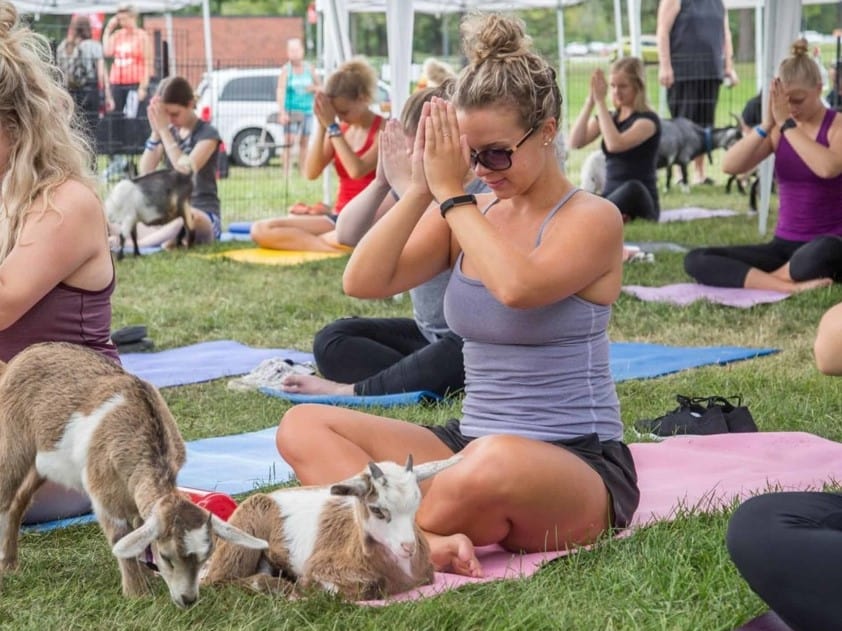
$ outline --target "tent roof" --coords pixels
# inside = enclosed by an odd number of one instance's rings
[[[586,0],[411,0],[412,7],[415,12],[432,14],[443,13],[464,12],[473,9],[480,9],[484,11],[502,11],[519,10],[533,8],[557,8],[561,5],[567,6],[580,4]],[[384,12],[386,7],[386,0],[345,0],[348,12]]]
[[[19,12],[31,14],[71,14],[79,12],[90,13],[102,12],[107,13],[114,13],[120,4],[124,4],[127,0],[11,0]],[[165,13],[178,10],[188,6],[200,5],[203,0],[128,0],[141,13]]]

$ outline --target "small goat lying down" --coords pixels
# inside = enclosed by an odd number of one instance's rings
[[[411,455],[404,467],[392,462],[369,463],[367,469],[353,477],[333,485],[283,489],[267,494],[256,494],[243,501],[228,522],[244,531],[269,542],[268,551],[248,550],[221,541],[212,555],[203,583],[235,582],[257,591],[288,593],[296,589],[320,588],[353,599],[372,599],[404,591],[433,581],[433,569],[426,541],[414,521],[421,498],[419,483],[462,459],[458,456],[423,464],[413,469]]]
[[[119,561],[124,596],[138,596],[148,592],[151,573],[139,557],[151,555],[169,589],[172,601],[180,607],[188,607],[198,599],[198,571],[211,554],[214,534],[234,544],[264,549],[268,544],[238,530],[190,501],[176,489],[176,476],[185,460],[185,445],[164,400],[153,386],[125,372],[120,366],[81,346],[63,343],[41,343],[25,349],[6,365],[0,363],[0,568],[0,574],[17,568],[19,527],[23,515],[35,491],[46,479],[88,493],[101,527]]]
[[[189,202],[193,187],[192,174],[173,170],[158,170],[135,178],[119,181],[105,200],[105,209],[109,222],[120,226],[120,248],[117,259],[122,259],[125,241],[128,236],[132,237],[135,257],[140,255],[137,238],[137,224],[162,225],[182,216],[184,222],[184,227],[175,242],[179,246],[186,231],[188,247],[192,246],[195,236],[191,208]]]

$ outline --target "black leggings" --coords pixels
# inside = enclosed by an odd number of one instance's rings
[[[829,631],[842,630],[842,599],[839,594],[842,583],[842,495],[822,492],[787,492],[766,494],[749,499],[738,508],[730,519],[726,540],[731,558],[752,589],[795,631]]]
[[[789,262],[789,275],[796,282],[828,277],[837,282],[842,281],[842,237],[829,235],[818,237],[806,243],[775,238],[770,242],[765,244],[701,248],[692,250],[686,254],[684,261],[685,271],[699,283],[722,287],[743,287],[749,270],[755,268],[767,273],[775,271]]]
[[[354,392],[358,395],[376,395],[426,390],[444,396],[464,388],[464,372],[461,337],[449,333],[431,344],[421,333],[415,321],[408,318],[363,318],[353,317],[334,321],[316,333],[313,347],[316,363],[320,372],[325,378],[342,383],[354,384]]]
[[[628,180],[613,190],[604,197],[615,204],[623,215],[633,219],[637,218],[654,221],[658,221],[660,212],[659,205],[650,192],[639,180]]]

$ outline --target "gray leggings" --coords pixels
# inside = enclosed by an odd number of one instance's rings
[[[827,235],[818,237],[806,243],[786,240],[775,237],[771,242],[765,244],[701,248],[692,250],[684,258],[685,272],[701,284],[723,287],[743,287],[749,270],[755,268],[765,272],[772,272],[789,262],[791,278],[795,281],[803,281],[827,277],[833,278],[834,282],[842,282],[842,236]]]

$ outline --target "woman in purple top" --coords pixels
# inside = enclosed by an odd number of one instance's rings
[[[366,233],[351,255],[342,280],[347,294],[363,298],[381,298],[399,293],[452,269],[443,305],[448,326],[464,339],[465,395],[460,418],[430,427],[331,406],[299,405],[286,412],[277,434],[278,449],[303,484],[326,484],[360,471],[371,460],[424,462],[462,453],[462,460],[427,484],[416,520],[429,542],[434,567],[474,576],[483,574],[474,546],[498,544],[515,553],[565,549],[594,541],[611,528],[628,526],[639,499],[633,460],[622,440],[623,427],[609,366],[607,326],[622,280],[623,222],[614,204],[579,190],[562,173],[554,150],[562,102],[553,68],[531,49],[521,20],[494,14],[468,16],[461,26],[468,65],[459,76],[451,104],[437,98],[424,105],[412,155],[411,183],[396,204]],[[464,182],[470,168],[494,195],[466,195]],[[426,212],[433,201],[440,212]]]
[[[729,175],[749,172],[771,154],[775,154],[775,173],[779,194],[779,218],[772,241],[766,244],[695,249],[687,254],[684,262],[687,273],[701,283],[708,285],[772,290],[791,293],[828,285],[842,280],[842,118],[824,106],[819,68],[809,55],[806,41],[802,39],[793,44],[791,55],[780,64],[778,76],[771,85],[768,110],[762,122],[728,151],[724,157],[723,168]]]
[[[83,127],[71,127],[68,114],[74,110],[73,99],[64,88],[53,64],[49,42],[19,22],[17,11],[10,2],[0,1],[0,104],[0,179],[3,188],[0,203],[0,361],[6,362],[28,345],[51,341],[72,342],[92,349],[118,362],[116,350],[110,339],[111,309],[110,298],[114,285],[114,270],[108,243],[106,218],[89,169],[91,158]],[[39,492],[27,518],[50,519],[84,512],[90,507],[87,497],[46,484]]]

